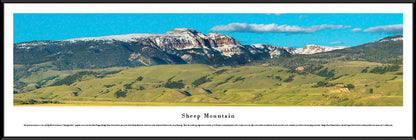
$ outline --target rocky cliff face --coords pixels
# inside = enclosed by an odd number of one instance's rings
[[[14,44],[14,64],[35,64],[47,62],[51,62],[60,69],[98,68],[117,66],[136,66],[164,64],[175,64],[198,63],[214,65],[237,65],[246,63],[257,60],[299,54],[309,54],[334,50],[343,48],[327,47],[312,45],[308,45],[300,49],[274,46],[265,44],[242,45],[238,41],[231,37],[226,35],[212,32],[206,35],[192,29],[178,28],[163,34],[136,34],[118,35],[99,37],[81,38],[57,41],[34,41]]]

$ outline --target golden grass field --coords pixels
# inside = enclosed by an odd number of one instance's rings
[[[285,68],[272,66],[256,66],[222,67],[214,68],[210,66],[201,64],[171,65],[160,65],[156,66],[116,69],[123,71],[100,78],[86,75],[80,80],[69,85],[47,86],[14,95],[15,106],[403,106],[403,77],[402,70],[381,74],[360,72],[367,67],[371,69],[377,66],[383,66],[383,64],[363,61],[350,61],[325,64],[323,69],[334,70],[336,79],[327,79],[314,73],[294,73]],[[60,76],[47,83],[52,83],[69,75],[62,72],[36,73],[31,77],[21,79],[27,82],[40,80],[53,76]],[[167,88],[163,86],[168,80],[184,82],[184,88]],[[205,76],[211,80],[197,86],[191,83]],[[334,85],[326,87],[314,87],[319,81],[324,81]],[[116,97],[118,91],[124,91],[124,97]],[[353,84],[354,88],[346,88],[346,84]],[[25,104],[31,100],[37,101],[33,104]],[[143,80],[137,81],[138,76],[143,76]],[[40,104],[43,100],[48,102]],[[218,73],[221,69],[224,73]]]

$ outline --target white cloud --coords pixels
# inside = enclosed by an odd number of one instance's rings
[[[315,25],[307,27],[301,27],[294,25],[287,25],[267,24],[257,24],[237,23],[231,23],[227,25],[219,25],[212,28],[211,29],[211,30],[216,31],[239,32],[250,32],[267,33],[265,32],[274,33],[310,33],[325,29],[332,29],[347,28],[351,28],[351,26],[335,25],[329,25],[325,24],[321,25]]]
[[[335,41],[337,42],[333,42],[329,43],[333,45],[334,44],[343,44],[343,42],[339,41]]]
[[[403,34],[403,24],[397,24],[395,25],[379,26],[367,28],[368,29],[363,30],[363,32],[375,33],[379,33],[394,34]]]
[[[355,28],[350,31],[357,32],[361,32],[363,30],[360,28]]]

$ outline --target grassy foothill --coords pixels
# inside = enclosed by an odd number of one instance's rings
[[[19,87],[15,86],[14,105],[19,106],[403,106],[403,75],[402,65],[383,64],[374,62],[362,61],[341,61],[321,65],[313,70],[307,71],[300,66],[294,70],[276,66],[262,65],[250,65],[234,67],[214,67],[202,64],[165,65],[145,66],[130,68],[111,68],[94,70],[60,71],[40,71],[20,79],[22,83]]]

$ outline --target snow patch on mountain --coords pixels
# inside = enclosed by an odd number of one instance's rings
[[[381,42],[392,41],[402,41],[403,40],[403,36],[400,36],[396,37],[386,38],[379,41],[377,42]]]
[[[304,48],[296,48],[294,51],[295,54],[313,54],[318,53],[331,51],[347,48],[347,46],[342,46],[332,47],[316,45],[305,45]]]
[[[50,43],[45,42],[41,41],[35,41],[31,42],[27,42],[21,43],[16,44],[16,47],[22,49],[30,49],[37,46],[49,45]]]
[[[266,47],[266,44],[253,44],[252,46],[256,48],[265,49],[263,48],[270,49]]]
[[[163,36],[163,34],[141,34],[137,33],[135,34],[117,35],[104,36],[100,37],[93,37],[79,38],[64,40],[65,41],[69,41],[73,42],[78,41],[111,41],[113,40],[127,42],[135,41],[139,38],[145,38],[155,36]]]
[[[240,47],[242,46],[240,45],[224,45],[220,47],[216,47],[212,48],[220,52],[222,56],[223,55],[228,57],[232,57],[234,55],[239,55],[243,53]]]

